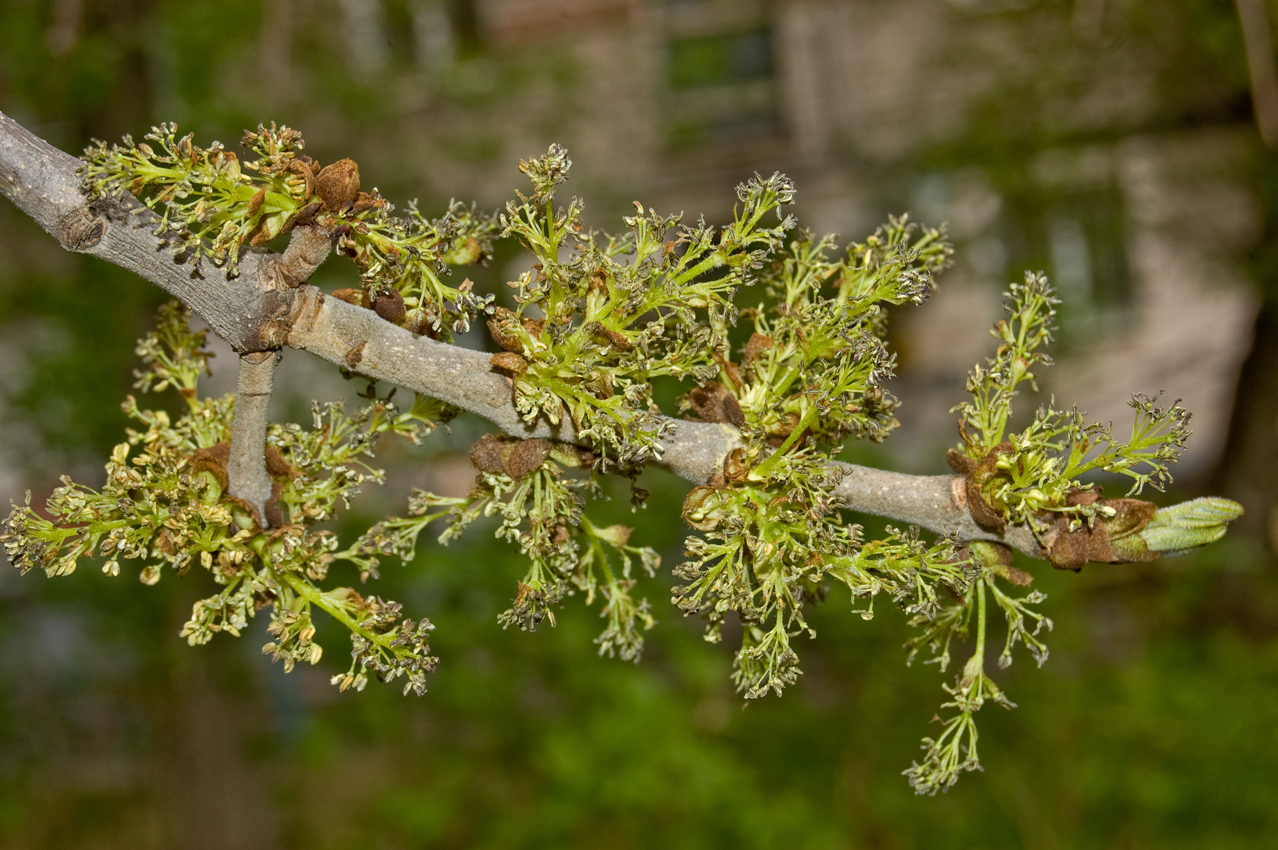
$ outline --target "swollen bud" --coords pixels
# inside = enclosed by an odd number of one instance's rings
[[[323,202],[326,209],[330,211],[339,211],[354,202],[359,193],[360,183],[358,165],[352,159],[342,159],[323,168],[315,179],[315,193]]]
[[[1139,536],[1147,547],[1164,555],[1179,555],[1220,539],[1226,532],[1228,524],[1242,515],[1243,507],[1232,500],[1216,497],[1205,497],[1159,509],[1150,521],[1139,531]]]

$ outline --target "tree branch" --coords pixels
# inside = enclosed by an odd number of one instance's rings
[[[149,280],[189,306],[209,324],[210,328],[238,351],[264,350],[279,346],[279,320],[291,307],[278,270],[278,253],[250,251],[240,260],[240,274],[235,278],[207,264],[197,269],[173,257],[171,242],[156,234],[161,219],[129,195],[91,205],[76,174],[81,161],[49,145],[0,112],[0,191],[69,251],[96,256]]]
[[[556,427],[543,420],[526,424],[513,406],[511,380],[491,367],[488,354],[441,343],[397,327],[368,310],[328,297],[312,286],[299,285],[328,254],[328,235],[315,228],[299,227],[286,253],[251,250],[241,258],[236,278],[209,264],[197,269],[173,256],[166,239],[156,235],[159,217],[129,196],[91,205],[76,173],[80,161],[54,148],[0,112],[0,191],[70,251],[90,254],[139,274],[185,303],[238,352],[262,352],[285,345],[310,352],[340,366],[444,401],[487,419],[509,435],[577,442],[570,416],[564,415]],[[849,509],[969,540],[998,540],[1034,557],[1045,558],[1046,549],[1028,528],[1014,526],[1001,535],[984,530],[970,517],[957,475],[913,476],[838,462],[845,476],[836,491]],[[737,430],[724,424],[678,421],[672,434],[664,438],[660,466],[699,485],[721,470],[724,456],[743,443]],[[256,505],[262,483],[245,471],[244,497]],[[257,366],[268,371],[275,360],[270,355]],[[241,428],[238,405],[235,429]]]
[[[266,505],[271,496],[272,484],[265,461],[265,441],[269,418],[269,406],[277,357],[277,352],[247,352],[240,356],[230,449],[227,471],[230,494],[246,501],[257,510],[260,524],[264,528],[269,526]]]

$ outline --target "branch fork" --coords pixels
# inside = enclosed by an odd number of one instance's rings
[[[279,293],[282,297],[271,303],[278,304],[280,310],[263,317],[262,330],[254,341],[264,346],[261,350],[242,351],[239,356],[236,399],[232,424],[232,435],[227,469],[230,494],[243,500],[253,507],[262,528],[270,527],[267,505],[272,497],[272,483],[266,461],[266,435],[275,368],[281,356],[278,346],[282,344],[295,317],[295,290],[302,285],[331,252],[331,234],[317,224],[309,223],[294,227],[286,250],[263,266],[260,276],[266,290]]]

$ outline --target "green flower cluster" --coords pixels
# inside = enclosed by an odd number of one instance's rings
[[[652,401],[652,380],[662,377],[692,378],[699,383],[715,375],[728,350],[728,330],[738,317],[732,302],[737,289],[751,285],[794,221],[787,219],[765,227],[765,217],[793,199],[793,185],[784,176],[756,177],[737,188],[739,202],[730,225],[715,229],[702,220],[693,225],[683,225],[680,216],[662,216],[635,203],[637,213],[624,219],[628,231],[618,237],[587,230],[582,223],[583,204],[575,198],[565,207],[555,207],[555,189],[566,180],[571,163],[562,147],[553,145],[546,156],[519,165],[533,182],[533,194],[509,203],[500,219],[504,236],[515,236],[535,258],[534,266],[513,283],[517,310],[498,310],[488,326],[503,351],[492,362],[515,377],[515,405],[529,422],[543,417],[556,424],[566,409],[582,440],[597,451],[601,466],[631,470],[661,455],[661,440],[673,426]]]
[[[643,646],[643,632],[655,625],[647,599],[634,599],[633,562],[651,578],[661,562],[654,549],[629,545],[632,529],[623,525],[597,526],[584,516],[582,493],[596,497],[602,495],[593,471],[586,477],[568,477],[565,470],[593,465],[593,456],[542,440],[516,440],[491,436],[480,439],[470,454],[479,471],[474,489],[464,498],[446,498],[415,489],[410,500],[409,517],[391,519],[377,525],[353,547],[360,553],[378,552],[410,558],[426,525],[439,518],[447,522],[438,542],[445,544],[459,537],[478,518],[492,515],[501,519],[496,535],[515,544],[530,563],[511,606],[498,617],[501,624],[532,632],[544,619],[555,625],[554,605],[575,592],[582,592],[588,605],[599,595],[607,625],[597,641],[600,653],[638,662]]]
[[[119,146],[98,142],[86,149],[82,174],[91,199],[109,199],[129,191],[162,216],[158,235],[167,235],[174,257],[197,264],[205,259],[236,274],[240,253],[245,247],[264,245],[302,225],[316,225],[333,238],[338,253],[352,259],[360,270],[364,306],[391,298],[395,305],[378,311],[407,328],[437,337],[465,331],[476,315],[491,315],[495,297],[475,294],[468,279],[453,287],[444,281],[452,265],[473,264],[490,255],[496,221],[454,201],[441,217],[429,220],[410,202],[406,217],[393,217],[394,207],[376,192],[361,192],[358,166],[347,158],[324,166],[302,152],[304,143],[300,133],[287,127],[262,127],[245,133],[241,143],[253,158],[242,161],[216,141],[206,149],[195,144],[191,134],[178,138],[176,124],[160,124],[138,144],[127,136]]]
[[[997,323],[992,332],[999,343],[995,356],[973,369],[966,386],[973,400],[959,404],[961,443],[949,458],[958,471],[969,474],[973,485],[970,490],[986,523],[997,527],[1007,523],[1044,527],[1044,514],[1068,514],[1075,529],[1099,516],[1113,516],[1101,502],[1070,499],[1071,495],[1087,488],[1081,478],[1098,472],[1122,474],[1133,480],[1128,496],[1141,493],[1147,484],[1161,491],[1172,479],[1168,467],[1177,460],[1189,434],[1189,413],[1177,402],[1166,408],[1157,407],[1157,396],[1134,395],[1131,404],[1136,413],[1130,436],[1125,442],[1114,437],[1111,424],[1087,423],[1077,408],[1062,412],[1050,405],[1040,405],[1029,425],[1018,433],[1007,434],[1017,387],[1025,382],[1036,389],[1034,368],[1052,363],[1042,349],[1050,340],[1057,301],[1045,276],[1027,273],[1023,284],[1011,284],[1006,307],[1008,318]]]
[[[158,329],[138,344],[145,368],[137,373],[139,390],[177,390],[187,408],[175,421],[166,411],[141,409],[131,395],[123,409],[146,430],[128,430],[128,441],[115,447],[106,468],[106,482],[99,492],[65,478],[46,503],[47,520],[26,504],[13,507],[0,535],[9,559],[24,572],[38,566],[51,576],[70,575],[82,559],[100,555],[106,573],[119,575],[122,560],[138,562],[141,582],[153,586],[167,570],[181,575],[197,564],[210,573],[223,590],[196,603],[182,634],[192,645],[205,643],[219,632],[239,635],[258,610],[269,607],[273,640],[264,649],[290,669],[299,661],[315,664],[322,654],[312,617],[315,607],[330,615],[352,633],[351,670],[333,679],[340,686],[362,688],[370,674],[387,681],[403,676],[405,691],[425,692],[425,676],[437,662],[429,653],[430,622],[403,619],[399,604],[361,595],[349,587],[321,588],[331,564],[340,556],[333,533],[312,527],[329,519],[368,481],[381,482],[383,473],[365,462],[379,436],[393,434],[418,441],[442,412],[433,400],[422,400],[402,413],[389,400],[377,399],[351,416],[338,403],[316,412],[314,429],[273,425],[268,436],[267,462],[276,490],[267,510],[274,515],[273,528],[262,529],[251,505],[227,493],[227,466],[234,396],[200,399],[196,384],[210,356],[203,348],[204,332],[190,332],[185,307],[163,307]]]
[[[727,462],[728,472],[708,485],[693,489],[684,505],[684,518],[705,537],[689,537],[684,544],[688,560],[675,569],[675,575],[689,583],[674,588],[674,602],[686,613],[701,613],[708,621],[707,641],[718,642],[725,617],[734,612],[743,624],[742,644],[735,657],[733,681],[747,698],[757,698],[795,683],[800,671],[791,638],[804,633],[815,636],[802,615],[807,603],[825,598],[829,578],[845,585],[855,599],[867,600],[861,616],[872,619],[874,597],[885,591],[908,611],[930,618],[938,608],[937,588],[965,588],[969,581],[967,566],[953,541],[945,540],[928,547],[912,532],[891,531],[885,540],[863,541],[859,526],[843,524],[832,490],[837,482],[822,454],[810,448],[785,454],[772,453],[773,470],[764,477],[746,449],[737,449]]]
[[[1013,399],[1022,383],[1037,390],[1035,370],[1052,362],[1042,349],[1051,339],[1057,300],[1045,276],[1027,273],[1022,284],[1012,284],[1005,298],[1007,318],[996,323],[991,333],[999,343],[994,356],[972,370],[966,386],[973,399],[958,405],[961,444],[947,456],[951,465],[962,477],[972,519],[991,531],[1001,532],[1010,524],[1030,527],[1056,566],[1078,570],[1086,561],[1138,561],[1186,551],[1219,538],[1242,508],[1227,499],[1206,498],[1159,510],[1146,501],[1100,498],[1101,487],[1083,479],[1098,472],[1122,474],[1134,480],[1128,496],[1139,493],[1147,483],[1159,490],[1171,481],[1169,469],[1189,435],[1187,412],[1177,404],[1161,410],[1154,397],[1134,395],[1135,421],[1128,441],[1114,439],[1111,425],[1087,424],[1077,408],[1066,413],[1042,404],[1024,430],[1008,435]],[[971,638],[975,645],[942,707],[953,710],[938,736],[923,739],[924,758],[905,772],[913,787],[922,794],[950,788],[963,771],[979,769],[975,714],[988,699],[1010,709],[1013,705],[985,672],[988,597],[992,598],[1006,623],[1006,639],[997,664],[1003,669],[1012,663],[1012,647],[1021,642],[1041,667],[1050,653],[1038,635],[1053,622],[1034,608],[1047,597],[1036,591],[1017,598],[999,585],[1027,586],[1032,577],[1012,565],[1011,551],[1000,543],[972,542],[967,548],[975,578],[966,587],[950,584],[955,597],[937,611],[911,618],[920,633],[908,643],[911,660],[923,649],[943,672],[949,666],[951,644]]]
[[[928,650],[930,659],[943,672],[949,667],[952,643],[974,638],[973,650],[953,684],[941,686],[950,697],[941,708],[958,710],[944,721],[940,735],[923,739],[924,760],[915,763],[904,773],[918,793],[932,794],[951,788],[962,772],[980,769],[977,746],[978,736],[974,715],[988,699],[1006,708],[1015,707],[986,673],[987,596],[991,596],[1006,620],[1006,641],[997,663],[1003,669],[1012,663],[1012,649],[1018,642],[1025,646],[1040,667],[1050,655],[1039,635],[1043,628],[1052,629],[1052,621],[1031,607],[1045,601],[1045,594],[1035,591],[1018,598],[999,587],[999,581],[1021,587],[1031,582],[1029,575],[1011,565],[1011,551],[999,544],[975,542],[968,545],[971,581],[964,586],[951,584],[952,598],[932,611],[915,613],[909,623],[920,631],[907,642],[911,662],[921,650]]]
[[[921,230],[905,216],[880,229],[864,243],[853,243],[842,258],[832,256],[833,236],[818,239],[801,230],[771,258],[763,277],[771,307],[761,303],[746,312],[754,331],[741,352],[740,364],[724,361],[717,380],[735,399],[745,436],[761,444],[781,445],[780,455],[801,440],[814,440],[837,451],[848,437],[884,440],[897,423],[894,417],[897,401],[883,387],[893,373],[894,359],[885,346],[886,305],[922,304],[933,291],[933,275],[948,265],[953,251],[942,230]],[[697,410],[697,393],[685,400],[685,406]]]
[[[675,572],[689,583],[675,588],[675,601],[686,613],[701,612],[709,621],[708,639],[716,640],[727,613],[736,613],[743,624],[743,643],[736,656],[734,680],[746,697],[758,697],[794,682],[800,671],[790,638],[810,630],[802,614],[806,602],[824,597],[827,577],[843,582],[855,596],[870,599],[885,591],[911,610],[934,610],[936,586],[965,586],[963,563],[950,540],[926,547],[910,532],[878,541],[863,541],[858,527],[843,524],[834,491],[840,476],[830,462],[848,437],[882,440],[895,425],[896,400],[883,388],[894,366],[883,340],[886,304],[921,303],[933,291],[932,275],[947,264],[952,251],[941,230],[923,230],[905,219],[894,220],[862,244],[853,244],[841,259],[832,253],[833,240],[800,232],[766,258],[758,273],[771,306],[761,303],[742,313],[754,326],[738,362],[721,356],[717,376],[683,397],[682,405],[702,419],[738,426],[747,444],[730,455],[720,476],[691,492],[684,506],[685,519],[706,537],[687,539],[687,560]]]

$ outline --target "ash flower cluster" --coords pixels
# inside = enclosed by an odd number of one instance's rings
[[[201,399],[197,385],[208,359],[181,306],[164,310],[157,330],[140,343],[139,390],[176,391],[186,408],[176,419],[127,398],[124,409],[142,426],[114,449],[101,492],[64,480],[40,515],[27,504],[13,506],[0,538],[15,566],[65,576],[90,557],[114,575],[131,562],[146,585],[199,565],[222,589],[196,604],[182,633],[193,645],[242,632],[259,611],[270,610],[268,654],[288,668],[322,660],[315,610],[326,612],[351,635],[351,665],[331,680],[345,691],[379,678],[420,694],[438,661],[429,651],[430,620],[407,618],[398,603],[328,581],[333,563],[351,564],[363,583],[377,578],[381,558],[414,559],[425,528],[439,520],[445,545],[488,516],[528,565],[498,623],[530,631],[549,621],[566,595],[601,604],[598,652],[638,661],[655,615],[637,587],[661,567],[653,549],[632,543],[633,528],[593,523],[588,512],[605,473],[629,477],[636,506],[646,495],[633,481],[681,426],[669,412],[735,429],[741,442],[681,506],[690,529],[671,595],[679,611],[702,618],[713,642],[730,616],[742,625],[731,678],[747,700],[779,693],[800,679],[797,637],[814,636],[805,613],[837,589],[867,621],[882,594],[903,610],[917,632],[906,647],[946,671],[954,652],[970,652],[942,702],[948,718],[905,775],[920,794],[948,789],[963,771],[979,768],[975,715],[987,701],[1012,707],[984,665],[992,611],[1006,624],[1001,668],[1019,644],[1041,665],[1047,658],[1042,593],[1017,591],[1032,582],[1000,542],[921,538],[917,528],[890,529],[875,539],[844,513],[835,458],[850,440],[882,441],[896,428],[898,403],[887,388],[896,362],[885,341],[889,306],[925,303],[953,252],[943,229],[922,228],[903,215],[847,248],[803,230],[785,210],[796,194],[788,177],[756,175],[739,186],[732,221],[719,227],[636,205],[615,235],[586,227],[582,200],[559,198],[572,162],[559,145],[519,165],[533,185],[491,218],[455,203],[433,220],[411,205],[404,219],[375,191],[361,191],[358,167],[349,159],[323,165],[304,155],[300,133],[273,125],[244,134],[249,160],[161,125],[142,142],[89,147],[82,171],[89,197],[100,202],[129,191],[158,213],[176,260],[235,268],[241,252],[299,228],[315,228],[358,267],[359,285],[332,293],[401,328],[444,340],[482,317],[495,345],[490,366],[510,378],[510,404],[529,424],[571,422],[575,445],[486,435],[472,449],[476,486],[462,499],[413,490],[406,515],[380,520],[345,547],[325,524],[383,472],[372,462],[377,442],[388,435],[418,441],[456,412],[421,396],[405,411],[370,388],[365,406],[315,405],[312,426],[272,425],[261,449],[273,490],[263,509],[233,496],[228,476],[235,398]],[[1047,364],[1056,299],[1045,277],[1031,274],[1007,292],[1007,318],[995,324],[996,351],[966,382],[971,399],[959,405],[961,442],[947,456],[973,521],[995,539],[1011,526],[1028,529],[1054,567],[1150,560],[1217,540],[1241,508],[1225,499],[1204,499],[1163,510],[1135,498],[1146,484],[1161,489],[1189,433],[1185,409],[1138,395],[1130,438],[1046,404],[1020,432],[1009,433],[1013,399]],[[483,261],[496,238],[514,239],[533,260],[501,296],[446,282],[451,265]],[[1131,477],[1129,497],[1107,500],[1088,478],[1101,471]],[[661,411],[654,383],[679,382],[678,411]]]

